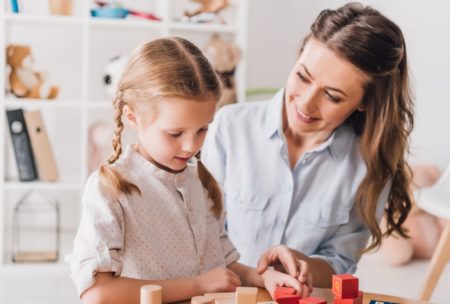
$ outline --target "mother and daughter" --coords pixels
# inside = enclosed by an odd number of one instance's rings
[[[238,104],[224,108],[212,122],[221,91],[220,81],[208,61],[196,46],[183,38],[167,38],[151,41],[135,50],[118,86],[114,103],[116,128],[112,139],[114,151],[107,163],[89,177],[82,200],[83,210],[72,253],[68,257],[70,273],[83,303],[139,303],[139,288],[146,284],[157,284],[163,287],[163,302],[181,301],[208,292],[234,291],[239,285],[264,287],[271,292],[279,285],[293,286],[301,296],[308,296],[314,287],[329,287],[333,273],[354,272],[362,251],[379,247],[382,237],[378,224],[384,212],[388,225],[388,234],[396,232],[405,235],[402,225],[411,207],[411,200],[407,187],[410,177],[405,157],[413,121],[404,38],[398,26],[374,9],[357,4],[349,4],[335,10],[325,10],[320,13],[300,49],[299,56],[285,87],[270,102]],[[124,126],[123,117],[135,131],[137,142],[122,149],[121,136]]]

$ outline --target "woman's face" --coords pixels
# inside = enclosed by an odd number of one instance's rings
[[[364,94],[364,85],[368,80],[367,76],[352,64],[337,55],[320,42],[312,38],[306,44],[288,79],[285,92],[285,103],[287,123],[287,130],[297,136],[318,136],[325,139],[355,111],[363,111],[362,99]]]

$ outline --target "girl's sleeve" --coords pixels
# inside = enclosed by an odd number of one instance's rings
[[[87,182],[82,200],[82,212],[80,224],[73,245],[73,252],[66,257],[66,262],[68,262],[70,267],[69,273],[77,289],[78,295],[81,296],[84,292],[95,284],[95,274],[98,272],[111,272],[116,276],[120,276],[122,267],[121,256],[121,252],[124,247],[124,222],[123,213],[119,201],[113,199],[112,196],[101,189],[98,171],[90,176]]]
[[[367,245],[370,235],[370,230],[357,213],[356,209],[354,206],[350,215],[350,221],[346,224],[341,226],[334,234],[321,244],[316,253],[309,257],[317,257],[327,261],[337,274],[348,273],[356,273],[357,265],[364,249]],[[380,222],[383,215],[384,207],[387,201],[391,186],[390,181],[384,188],[380,194],[377,205],[376,212],[377,221]]]

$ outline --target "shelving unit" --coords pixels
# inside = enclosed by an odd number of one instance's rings
[[[230,0],[234,12],[228,24],[192,24],[179,22],[174,19],[191,3],[187,0],[123,0],[124,6],[128,4],[143,7],[162,18],[160,22],[141,19],[106,19],[92,18],[89,12],[92,5],[91,0],[74,0],[74,16],[61,16],[37,14],[17,14],[11,13],[9,0],[4,0],[0,6],[0,69],[5,70],[5,49],[8,44],[19,44],[30,45],[35,62],[36,70],[48,72],[50,84],[56,84],[61,88],[57,101],[22,99],[3,94],[0,103],[0,151],[0,171],[3,175],[0,179],[0,270],[11,271],[34,271],[49,270],[60,271],[66,268],[62,259],[71,249],[71,242],[76,231],[80,214],[80,202],[84,184],[88,176],[89,146],[88,138],[89,126],[98,121],[112,122],[112,110],[111,100],[106,94],[102,84],[102,73],[108,61],[118,55],[127,54],[139,44],[159,37],[170,36],[182,36],[203,47],[213,33],[220,33],[224,38],[234,41],[241,50],[242,58],[236,73],[236,81],[238,101],[244,100],[246,85],[246,55],[248,0]],[[60,257],[58,263],[32,264],[15,264],[11,262],[11,218],[14,204],[18,198],[29,190],[48,191],[57,196],[61,204],[62,213],[61,217],[62,245],[60,249]],[[5,114],[6,109],[23,108],[25,111],[39,109],[42,114],[60,173],[60,180],[54,183],[42,182],[19,182]],[[0,77],[0,92],[5,92],[5,77]],[[47,4],[46,0],[34,0]]]

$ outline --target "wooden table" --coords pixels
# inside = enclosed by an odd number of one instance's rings
[[[366,292],[362,291],[364,292],[363,303],[365,304],[369,304],[370,300],[375,300],[386,301],[403,304],[424,304],[428,303],[417,300],[407,299],[398,297],[385,295]],[[315,288],[311,296],[321,298],[327,300],[327,303],[333,303],[333,297],[331,289],[321,288]],[[267,291],[263,289],[259,289],[257,301],[270,301],[272,300],[270,295]]]

